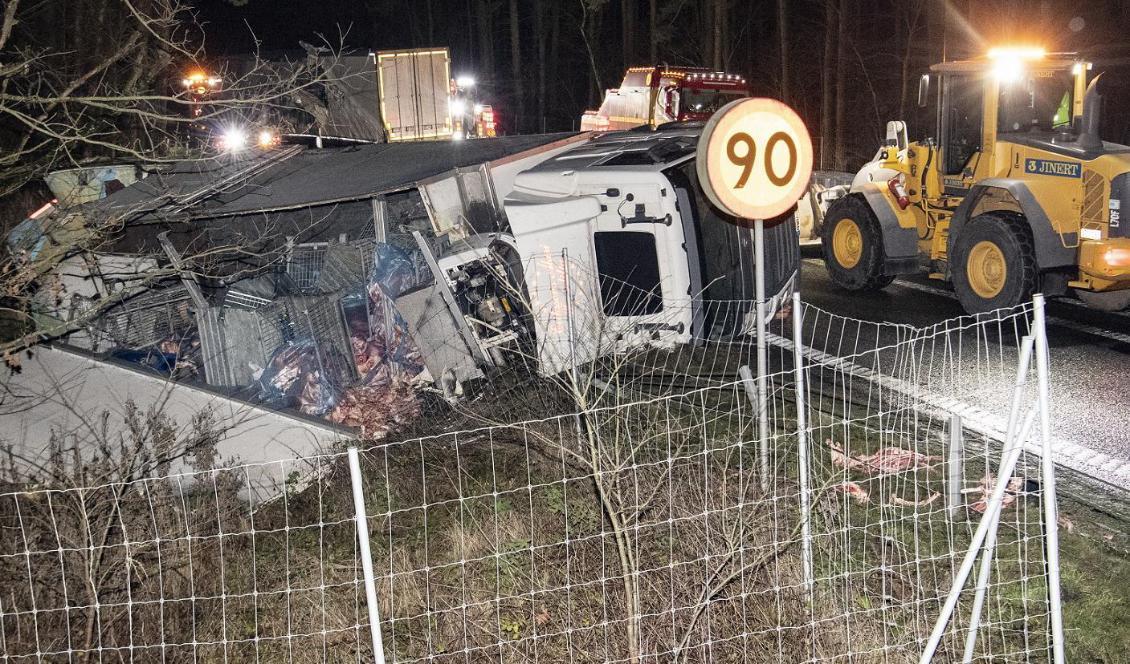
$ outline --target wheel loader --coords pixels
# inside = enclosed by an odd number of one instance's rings
[[[919,106],[936,105],[936,136],[910,144],[902,121],[888,122],[886,139],[875,157],[856,176],[848,193],[831,204],[822,223],[821,238],[826,267],[834,283],[851,291],[880,290],[897,276],[925,271],[932,278],[949,282],[966,312],[977,314],[1020,304],[1039,291],[1049,295],[1077,294],[1086,304],[1109,311],[1130,307],[1130,221],[1120,218],[1125,206],[1130,207],[1130,147],[1102,141],[1098,136],[1102,98],[1101,75],[1088,80],[1091,64],[1070,54],[1048,54],[1038,48],[1000,48],[984,57],[935,65],[920,81]]]

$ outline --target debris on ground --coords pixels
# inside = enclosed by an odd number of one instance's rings
[[[976,488],[964,490],[964,493],[979,493],[980,497],[968,506],[971,511],[983,514],[987,509],[989,499],[996,485],[996,479],[991,473],[987,473]],[[1018,497],[1025,487],[1026,481],[1023,477],[1016,476],[1009,479],[1002,499],[1001,510],[1006,509],[1015,503]]]
[[[931,504],[941,497],[941,492],[933,492],[928,496],[921,500],[916,501],[903,498],[895,494],[891,494],[889,501],[892,505],[904,507],[923,507]]]
[[[833,465],[852,470],[858,470],[874,475],[887,475],[911,470],[928,468],[942,461],[942,457],[926,455],[915,451],[893,446],[884,447],[871,455],[857,455],[849,457],[844,450],[830,438],[825,441],[829,449]]]
[[[856,482],[851,481],[847,481],[833,487],[835,490],[842,492],[850,496],[859,504],[868,504],[870,500],[869,492]]]

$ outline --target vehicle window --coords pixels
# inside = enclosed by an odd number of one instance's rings
[[[738,91],[710,89],[684,89],[681,94],[679,111],[694,113],[713,113],[731,101],[746,96],[743,92]]]
[[[982,126],[982,80],[971,76],[949,76],[945,83],[945,103],[947,107],[944,168],[946,174],[956,174],[961,172],[972,156],[980,150]]]
[[[641,232],[616,231],[594,233],[594,241],[601,296],[604,314],[610,316],[633,316],[654,314],[663,310],[660,276],[655,238],[651,233]]]
[[[1050,131],[1069,126],[1072,120],[1073,88],[1073,75],[1067,71],[1036,71],[1007,84],[1002,84],[1000,92],[1000,111],[998,129],[1001,133],[1035,130]]]

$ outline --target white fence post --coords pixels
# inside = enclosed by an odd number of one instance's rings
[[[930,664],[945,632],[979,552],[992,529],[995,538],[994,522],[999,513],[1007,486],[1023,450],[1023,432],[1017,435],[1022,404],[1023,388],[1027,378],[1034,341],[1031,336],[1026,336],[1022,343],[1018,359],[1013,397],[996,480],[984,512],[960,567],[954,578],[948,595],[920,658],[920,664]]]
[[[802,314],[800,293],[797,289],[793,294],[793,305],[792,318],[794,377],[797,413],[798,473],[800,500],[802,555],[802,565],[805,588],[809,595],[809,601],[811,606],[814,584],[809,497],[809,459],[806,404],[806,389],[804,377],[804,363],[802,339]]]
[[[961,416],[955,413],[951,415],[949,425],[949,442],[947,452],[947,479],[946,494],[947,516],[952,520],[956,520],[960,515],[963,505],[962,495],[963,473],[963,433]]]
[[[1036,355],[1038,398],[1040,418],[1042,484],[1042,495],[1045,526],[1045,539],[1048,580],[1049,608],[1051,617],[1053,660],[1056,664],[1062,664],[1065,660],[1058,543],[1058,522],[1054,463],[1051,446],[1049,379],[1049,355],[1044,307],[1045,301],[1042,294],[1036,294],[1033,299],[1034,311],[1034,332],[1036,339]]]
[[[363,572],[367,607],[373,651],[376,664],[381,664],[385,662],[375,582],[370,547],[369,533],[365,509],[363,488],[357,447],[349,447],[348,458],[355,512],[356,528]]]
[[[760,441],[760,460],[761,488],[764,493],[768,493],[770,481],[770,448],[769,437],[767,376],[768,372],[766,307],[765,294],[764,239],[764,222],[761,218],[754,220],[755,270],[756,324],[757,329],[756,344],[758,429]]]

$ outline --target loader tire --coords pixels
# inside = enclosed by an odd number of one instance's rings
[[[822,247],[826,268],[832,281],[837,285],[849,291],[877,291],[889,285],[894,277],[883,273],[884,255],[882,233],[879,223],[866,201],[859,196],[850,195],[834,201],[825,216],[821,231]]]
[[[1033,239],[1023,215],[1011,212],[989,212],[974,217],[954,240],[951,264],[954,291],[963,308],[970,314],[978,314],[1019,305],[1030,300],[1038,282],[1038,270]]]

